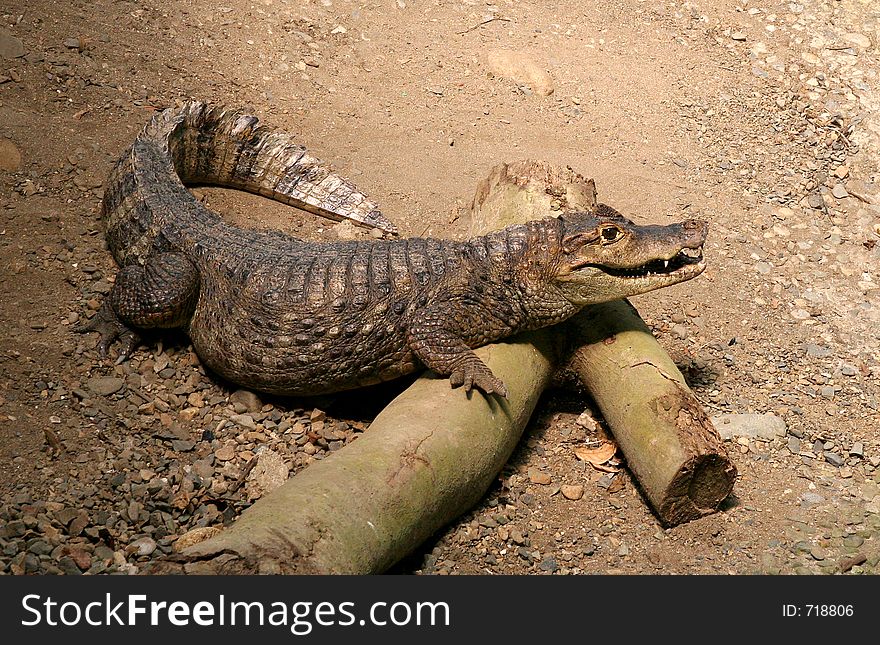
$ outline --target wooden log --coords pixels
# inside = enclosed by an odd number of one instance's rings
[[[558,333],[544,329],[476,350],[478,355],[508,387],[508,400],[450,389],[449,380],[429,374],[421,378],[388,405],[358,440],[308,467],[249,507],[233,525],[207,540],[186,548],[175,563],[165,563],[152,572],[184,570],[193,573],[372,573],[384,571],[481,498],[512,453],[544,388],[549,384],[561,358],[562,339]],[[470,212],[472,235],[559,212],[564,208],[590,208],[596,203],[593,183],[568,170],[557,171],[545,163],[526,162],[496,167],[479,186]]]
[[[668,527],[713,513],[732,490],[737,471],[727,456],[718,433],[673,361],[657,342],[633,306],[626,299],[589,307],[566,323],[571,341],[577,345],[570,364],[594,398],[626,459],[627,465],[662,522]]]

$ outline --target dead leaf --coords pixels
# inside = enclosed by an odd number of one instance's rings
[[[610,485],[608,486],[607,491],[610,495],[618,492],[624,489],[625,483],[623,477],[617,475],[612,481]]]
[[[588,462],[595,466],[606,463],[613,457],[617,450],[617,446],[609,442],[605,442],[598,447],[593,449],[583,448],[579,448],[575,450],[575,454],[578,459]]]

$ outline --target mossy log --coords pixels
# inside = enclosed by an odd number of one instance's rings
[[[595,400],[626,459],[627,465],[662,522],[669,526],[696,519],[715,511],[732,490],[737,470],[727,456],[718,433],[673,361],[660,346],[633,306],[626,299],[589,307],[566,323],[571,341],[577,344],[570,363]]]

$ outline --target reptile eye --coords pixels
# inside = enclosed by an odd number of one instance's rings
[[[605,227],[600,230],[601,241],[604,243],[609,243],[617,241],[621,235],[621,231],[615,227]]]

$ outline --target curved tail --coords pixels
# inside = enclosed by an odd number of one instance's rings
[[[129,199],[132,193],[144,188],[138,172],[150,164],[144,155],[166,157],[160,165],[169,164],[183,185],[213,185],[248,191],[338,221],[348,219],[355,223],[396,234],[398,230],[380,211],[376,205],[346,179],[336,174],[292,140],[290,135],[260,124],[258,118],[247,113],[193,100],[178,108],[166,109],[153,117],[114,170],[103,202],[103,213],[112,247],[126,247],[137,237],[132,230],[148,233],[152,216],[147,212],[140,212],[139,198]],[[167,180],[153,175],[152,179]]]
[[[145,132],[167,138],[174,166],[184,184],[207,184],[234,188],[254,193],[336,220],[348,219],[359,224],[396,234],[397,228],[381,214],[377,206],[347,180],[333,172],[319,160],[307,153],[304,147],[293,142],[290,135],[261,124],[256,116],[200,102],[190,102],[178,110],[167,110],[154,117]]]

